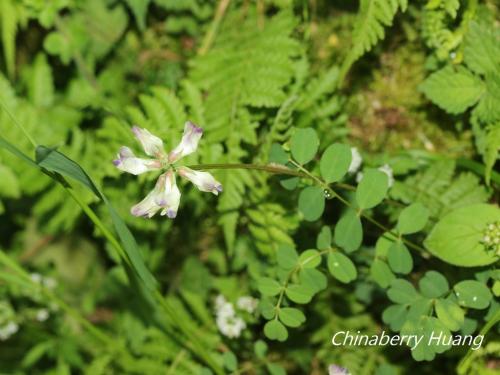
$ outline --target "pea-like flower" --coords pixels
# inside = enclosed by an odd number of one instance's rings
[[[142,201],[131,208],[131,213],[135,216],[151,218],[158,212],[172,219],[176,217],[180,201],[181,193],[176,184],[176,172],[182,177],[192,182],[199,190],[217,195],[222,191],[222,186],[209,172],[196,171],[184,166],[176,167],[175,163],[183,157],[196,151],[203,132],[203,129],[188,121],[185,125],[183,135],[180,144],[167,154],[164,149],[163,142],[160,138],[152,134],[147,130],[136,126],[132,127],[132,131],[142,146],[145,152],[150,158],[141,158],[136,156],[129,147],[120,147],[117,159],[112,162],[116,167],[122,171],[137,175],[150,171],[160,170],[165,171],[159,177],[154,188]]]
[[[329,373],[329,375],[350,375],[350,373],[347,369],[334,364],[331,364],[328,369]]]

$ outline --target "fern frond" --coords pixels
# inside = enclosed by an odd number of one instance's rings
[[[250,233],[254,240],[254,244],[261,253],[268,256],[274,256],[277,250],[278,244],[293,244],[293,241],[289,234],[293,232],[297,227],[298,223],[298,219],[287,216],[286,210],[278,204],[272,203],[263,203],[251,209],[247,209],[245,213],[250,220],[248,227]]]
[[[45,54],[38,54],[30,71],[29,78],[27,79],[28,85],[28,92],[31,102],[37,107],[48,107],[53,103],[54,97],[54,89],[52,69],[48,63]]]
[[[269,129],[262,138],[262,143],[257,161],[267,161],[272,143],[284,143],[289,137],[293,118],[292,117],[297,105],[298,96],[292,95],[281,105]]]
[[[221,162],[239,162],[249,155],[243,148],[243,144],[257,144],[256,130],[258,125],[252,118],[250,108],[271,108],[280,106],[287,97],[284,88],[292,80],[294,73],[294,63],[292,59],[299,52],[297,42],[290,36],[295,25],[295,20],[291,12],[282,12],[260,24],[256,10],[252,7],[244,12],[234,11],[226,16],[215,43],[208,53],[194,60],[190,74],[190,80],[206,92],[204,115],[207,141],[214,143],[223,142],[228,152],[219,158]],[[222,214],[219,221],[223,227],[226,242],[231,249],[233,243],[247,186],[253,186],[252,179],[248,171],[239,171],[222,175],[221,182],[224,187],[224,193],[219,200],[218,211]]]
[[[438,218],[456,208],[475,203],[479,203],[486,202],[490,195],[483,186],[480,185],[479,180],[476,176],[468,172],[462,173],[454,178],[455,168],[455,162],[450,160],[448,161],[440,161],[433,164],[426,170],[409,177],[402,182],[396,182],[391,191],[391,197],[407,204],[415,202],[420,202],[430,209],[431,216]]]
[[[220,36],[209,53],[196,59],[191,70],[191,80],[207,91],[207,99],[205,104],[208,130],[217,129],[223,133],[216,137],[221,140],[226,138],[233,127],[238,127],[238,121],[235,117],[237,108],[242,106],[263,107],[277,107],[287,98],[283,89],[286,84],[290,82],[293,76],[293,63],[290,58],[298,53],[297,43],[289,36],[295,24],[293,16],[287,12],[282,12],[266,22],[264,27],[260,28],[256,13],[252,12],[243,21],[241,13],[235,12],[228,16],[221,31]]]
[[[195,123],[204,126],[206,123],[202,94],[198,87],[188,80],[183,80],[181,83],[182,92],[182,96],[189,110],[189,119]]]
[[[0,19],[2,38],[3,51],[8,75],[12,79],[15,73],[15,61],[16,45],[15,41],[18,25],[18,17],[16,9],[12,0],[2,0],[0,7]]]
[[[339,82],[341,83],[345,75],[355,61],[364,54],[369,51],[381,40],[385,37],[385,33],[384,28],[392,25],[393,19],[398,9],[405,11],[408,4],[408,0],[361,0],[359,9],[359,13],[356,21],[352,39],[352,46],[342,65],[340,72],[340,77]]]

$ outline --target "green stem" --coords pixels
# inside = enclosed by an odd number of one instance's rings
[[[20,124],[9,110],[1,98],[0,100],[0,105],[2,108],[13,122],[21,131],[33,146],[35,149],[37,146],[37,144],[21,123]]]
[[[324,181],[318,177],[314,175],[304,168],[299,164],[292,160],[289,161],[294,165],[305,175],[313,180],[322,188],[326,191],[332,196],[335,197],[344,204],[349,207],[354,209],[353,205],[334,190]],[[396,233],[361,210],[357,212],[361,216],[384,231],[389,233],[398,238],[400,237],[398,233]],[[411,241],[404,238],[401,238],[402,241],[414,250],[421,252],[423,256],[426,256],[427,250]]]
[[[331,196],[336,198],[347,206],[352,208],[352,204],[345,199],[339,194],[327,183],[318,177],[314,175],[290,158],[289,162],[297,168],[298,170],[291,169],[285,166],[277,165],[270,165],[248,164],[241,163],[229,164],[205,164],[191,165],[188,167],[195,170],[226,169],[235,169],[258,170],[267,172],[273,174],[278,174],[294,176],[312,179],[315,183],[329,193]],[[360,215],[364,218],[384,231],[390,233],[396,237],[399,237],[399,235],[373,218],[361,211]],[[427,250],[415,243],[403,237],[402,241],[412,249],[421,252],[423,257],[427,257]],[[335,185],[350,190],[354,190],[353,186],[345,184],[337,184]]]
[[[207,53],[211,46],[215,38],[215,36],[226,11],[229,5],[231,0],[220,0],[215,13],[214,18],[207,33],[203,39],[202,44],[198,51],[198,55],[203,55]]]
[[[470,364],[474,357],[473,358],[474,351],[470,347],[466,354],[458,364],[457,369],[458,374],[465,374],[469,368]],[[492,328],[498,323],[500,322],[500,310],[498,310],[494,316],[488,321],[486,323],[482,328],[479,334],[485,336],[489,331]]]
[[[323,250],[317,253],[316,255],[309,258],[303,263],[301,263],[295,266],[288,274],[285,280],[283,287],[280,292],[277,302],[275,306],[276,315],[274,319],[278,321],[278,316],[282,300],[283,300],[284,294],[290,281],[294,274],[300,270],[304,265],[308,263],[312,260],[322,256],[325,254],[335,250],[334,248],[328,248],[330,249]]]
[[[187,166],[194,170],[225,169],[235,169],[258,170],[265,171],[272,174],[281,174],[294,176],[301,177],[307,177],[302,173],[298,172],[285,166],[277,165],[269,165],[249,164],[237,163],[233,164],[227,163],[229,164],[203,164],[193,165]]]
[[[119,242],[107,228],[104,224],[94,212],[75,192],[71,187],[65,184],[61,184],[66,191],[75,201],[80,207],[96,227],[101,231],[104,236],[117,251],[121,258],[128,262],[130,262],[124,250]]]

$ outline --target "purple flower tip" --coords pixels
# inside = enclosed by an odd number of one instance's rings
[[[199,127],[195,124],[191,122],[189,122],[190,126],[192,126],[195,133],[202,133],[203,131],[204,130],[200,127]]]
[[[133,126],[132,129],[132,131],[137,137],[140,133],[140,128],[137,126]]]
[[[216,189],[218,192],[222,192],[223,190],[223,188],[221,184],[220,184],[216,186]]]
[[[143,213],[141,212],[139,207],[132,207],[131,212],[132,215],[139,217],[139,216],[143,216]]]
[[[166,214],[168,215],[166,216],[172,219],[176,217],[177,213],[177,212],[171,209],[168,209]]]
[[[118,166],[121,162],[121,160],[117,159],[115,160],[113,160],[113,164],[114,166]]]

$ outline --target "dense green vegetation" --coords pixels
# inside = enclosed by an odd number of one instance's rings
[[[0,0],[0,374],[341,374],[495,374],[499,372],[500,338],[500,227],[498,155],[500,147],[500,6],[496,0],[361,0],[357,2],[317,0]],[[420,343],[397,345],[335,345],[334,334],[346,331],[379,336],[384,334],[423,337]],[[451,343],[450,338],[485,336],[479,345]],[[428,341],[440,333],[445,341]]]

